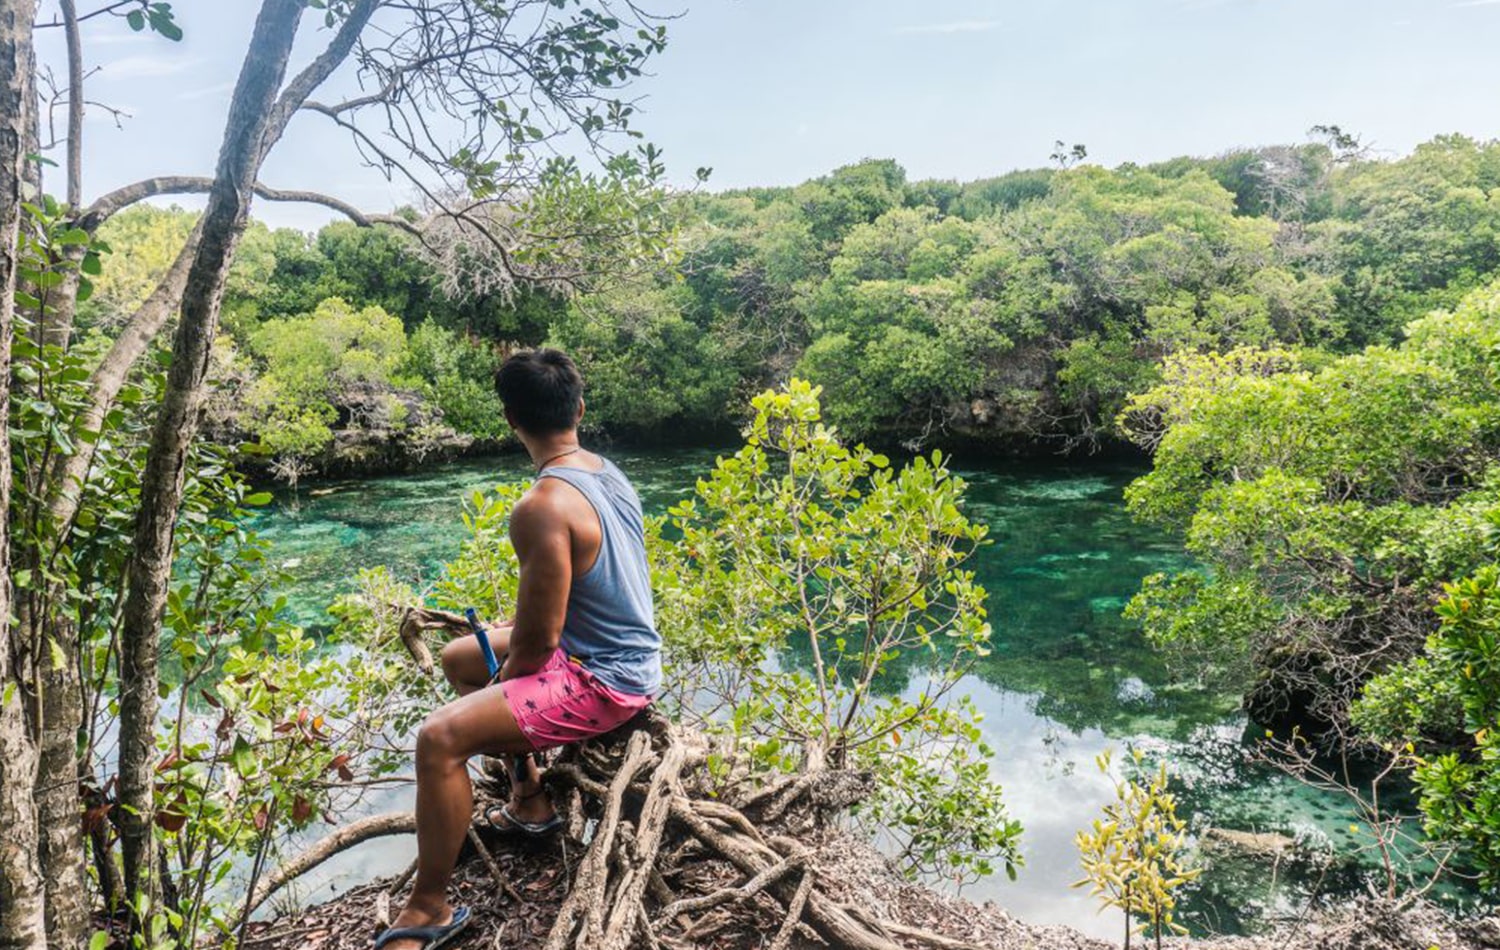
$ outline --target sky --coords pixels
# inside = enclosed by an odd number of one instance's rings
[[[1337,124],[1393,158],[1437,134],[1459,132],[1483,139],[1500,137],[1500,73],[1493,55],[1500,42],[1500,0],[811,0],[647,0],[649,10],[683,14],[669,24],[669,46],[634,89],[643,99],[637,127],[663,149],[671,178],[686,184],[700,165],[714,168],[710,188],[795,184],[866,157],[897,159],[912,178],[979,178],[1046,164],[1056,140],[1087,145],[1090,159],[1106,165],[1220,153],[1232,147],[1303,141],[1314,124]],[[129,113],[125,119],[91,107],[85,129],[85,198],[137,179],[165,174],[212,174],[233,79],[243,59],[258,0],[175,0],[173,6],[186,37],[179,43],[129,31],[122,20],[103,16],[84,25],[89,98]],[[267,163],[261,179],[270,186],[328,191],[374,212],[411,200],[411,189],[362,166],[347,137],[317,115],[300,115]],[[313,229],[333,217],[322,207],[259,202],[254,214],[275,225]],[[310,16],[298,40],[299,64],[313,56],[330,35]],[[39,59],[64,74],[60,30],[39,31]],[[343,75],[320,98],[356,89],[352,76]],[[51,20],[56,0],[45,0],[39,20]]]

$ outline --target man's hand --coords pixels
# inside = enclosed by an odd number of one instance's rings
[[[507,654],[501,661],[501,668],[496,678],[496,682],[502,682],[522,676],[530,675],[537,670],[519,668],[513,661],[514,654]]]

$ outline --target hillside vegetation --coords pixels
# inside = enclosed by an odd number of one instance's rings
[[[1115,439],[1114,418],[1129,396],[1155,385],[1165,356],[1277,345],[1333,355],[1396,342],[1409,321],[1456,302],[1500,269],[1500,146],[1457,136],[1440,137],[1395,160],[1374,159],[1335,134],[1326,141],[1107,169],[1092,165],[1020,171],[974,182],[911,181],[893,160],[863,161],[794,187],[682,195],[678,255],[657,274],[568,299],[536,291],[448,296],[448,282],[404,232],[336,222],[313,235],[255,225],[244,240],[228,289],[219,373],[241,397],[220,401],[218,432],[258,441],[296,468],[326,465],[338,431],[399,432],[422,453],[503,435],[487,376],[498,359],[515,345],[555,344],[578,355],[590,380],[590,423],[625,438],[708,432],[738,421],[751,394],[795,375],[823,385],[828,415],[846,434],[888,444],[952,444],[963,439],[1001,448],[1070,448]],[[103,333],[147,293],[193,222],[189,212],[142,206],[115,217],[103,233],[115,252],[81,318]]]

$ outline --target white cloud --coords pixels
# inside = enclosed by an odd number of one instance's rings
[[[897,28],[893,32],[899,35],[924,34],[952,34],[986,32],[996,29],[1002,24],[998,21],[990,21],[968,20]]]
[[[1500,5],[1500,0],[1461,0],[1461,2],[1456,2],[1449,5],[1453,8],[1470,8]]]
[[[169,59],[158,56],[141,55],[126,57],[101,65],[101,75],[111,80],[145,78],[158,78],[180,74],[197,65],[197,61],[182,59]]]
[[[88,46],[92,48],[107,46],[141,45],[152,40],[152,36],[144,31],[139,33],[118,31],[116,32],[102,32],[95,36],[91,35],[88,39]]]
[[[183,101],[222,96],[232,91],[235,85],[235,81],[227,81],[218,84],[187,90],[178,94],[175,98]]]

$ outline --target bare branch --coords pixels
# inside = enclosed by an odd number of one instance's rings
[[[82,135],[84,112],[84,80],[83,57],[76,0],[60,0],[65,29],[69,75],[68,100],[68,126],[66,199],[70,207],[78,208],[82,200]]]
[[[214,179],[204,176],[160,176],[124,186],[97,199],[78,219],[79,226],[91,231],[95,230],[107,219],[124,208],[148,198],[171,194],[204,194],[209,192]],[[339,212],[361,227],[383,224],[393,226],[419,237],[422,230],[410,221],[395,215],[369,214],[341,199],[313,191],[276,189],[257,182],[253,189],[257,196],[270,201],[319,204]]]
[[[374,13],[384,4],[387,0],[358,0],[348,12],[336,35],[325,50],[287,84],[275,103],[262,147],[262,155],[267,154],[283,134],[292,117],[309,97],[347,58]]]
[[[203,184],[213,179],[196,176],[159,176],[123,186],[100,197],[78,216],[76,225],[91,233],[112,216],[127,207],[146,199],[167,194],[187,194],[206,193],[208,188]]]
[[[307,97],[344,62],[370,18],[386,0],[359,0],[349,12],[335,37],[321,54],[286,85],[274,104],[261,147],[262,158],[279,141],[292,117],[302,106]],[[115,213],[130,205],[154,196],[169,194],[206,193],[212,180],[205,177],[179,176],[159,176],[125,186],[100,197],[79,218],[78,225],[91,232]],[[278,198],[271,193],[257,191],[266,200],[308,200],[331,207],[361,223],[370,220],[347,204],[336,199],[304,193],[308,197]]]
[[[140,6],[140,0],[116,0],[103,7],[95,10],[81,16],[76,17],[76,22],[81,23],[93,19],[99,16],[111,13],[123,7],[130,6]],[[61,19],[55,18],[51,21],[37,24],[36,29],[65,27],[67,25],[66,12],[65,17]]]
[[[341,827],[292,859],[281,864],[260,882],[250,897],[245,912],[251,913],[282,887],[340,853],[366,841],[379,837],[414,833],[416,829],[415,815],[411,812],[396,812],[366,817]]]

